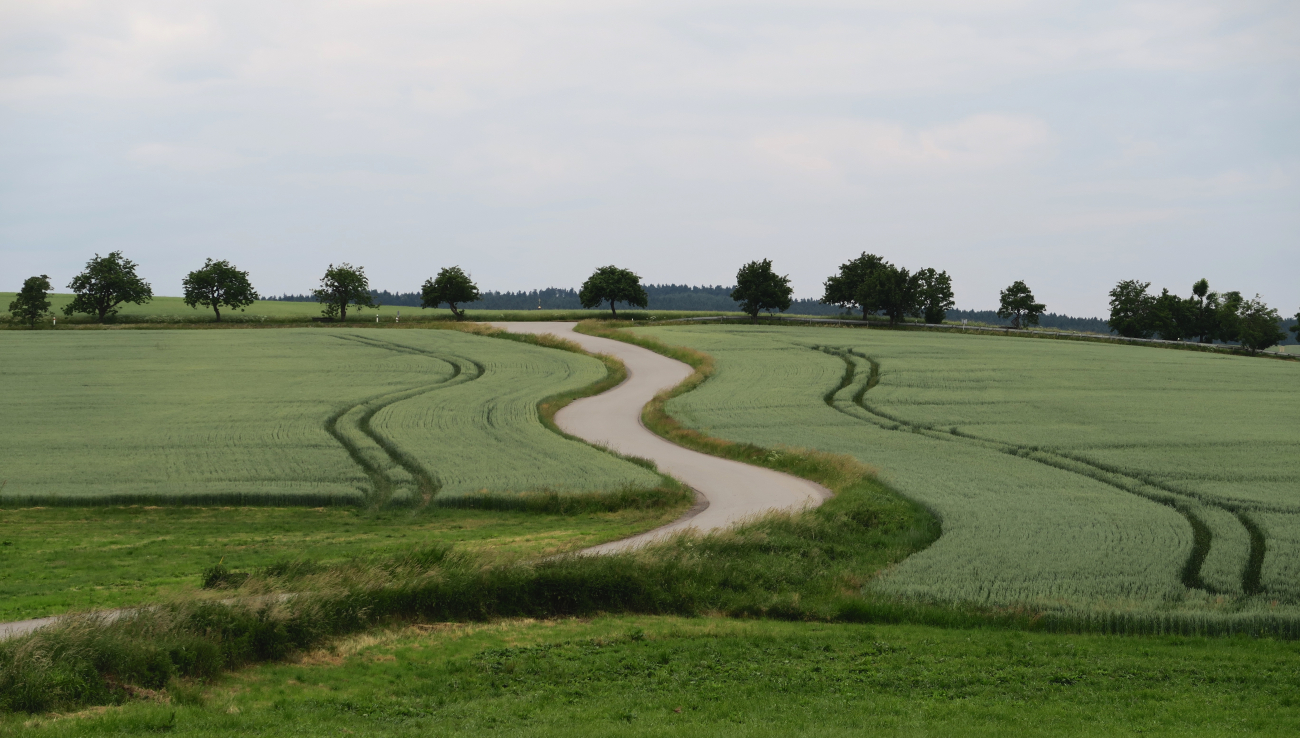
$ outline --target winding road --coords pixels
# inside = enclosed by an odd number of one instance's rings
[[[491,324],[515,333],[550,334],[575,342],[589,352],[613,355],[626,365],[629,377],[618,386],[599,395],[579,399],[557,413],[554,421],[567,433],[622,453],[653,460],[661,471],[671,475],[697,492],[701,500],[688,514],[668,525],[631,537],[584,549],[581,554],[606,554],[634,549],[679,532],[693,529],[701,533],[719,530],[770,511],[798,509],[819,505],[831,496],[830,491],[821,485],[786,474],[696,452],[671,443],[649,431],[641,423],[641,410],[656,394],[685,380],[693,371],[688,365],[632,344],[577,333],[573,322],[511,322]],[[0,640],[28,633],[58,620],[57,616],[0,624]],[[106,612],[110,619],[117,611]]]
[[[622,384],[601,394],[575,401],[556,414],[555,422],[567,433],[622,453],[654,460],[659,469],[694,489],[708,505],[699,505],[686,516],[667,525],[639,535],[585,549],[582,554],[600,554],[628,550],[675,533],[692,528],[702,533],[723,529],[769,511],[818,506],[832,495],[825,487],[794,476],[704,454],[678,446],[652,433],[640,423],[642,408],[661,391],[677,385],[694,371],[688,365],[635,345],[575,332],[576,322],[515,322],[491,324],[512,332],[553,335],[575,342],[589,352],[612,355],[625,363],[629,376]]]

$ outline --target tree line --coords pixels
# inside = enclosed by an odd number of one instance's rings
[[[1258,298],[1246,299],[1238,291],[1213,292],[1204,278],[1192,286],[1192,295],[1184,299],[1165,290],[1158,296],[1148,292],[1151,283],[1125,279],[1110,291],[1110,330],[1124,337],[1239,343],[1254,353],[1277,344],[1286,338],[1278,312]],[[894,265],[877,255],[864,252],[844,263],[826,279],[820,304],[887,318],[891,325],[910,317],[932,324],[942,324],[955,306],[951,279],[947,272],[928,267],[914,272]],[[115,315],[123,304],[143,304],[153,299],[152,287],[136,274],[137,265],[117,250],[101,258],[97,253],[68,285],[75,298],[63,308],[64,315],[91,314],[103,323]],[[734,287],[686,288],[678,285],[650,286],[657,291],[672,289],[725,297],[754,319],[762,312],[785,312],[795,303],[789,277],[775,273],[770,259],[749,262],[739,268]],[[219,322],[222,310],[243,310],[260,298],[247,274],[226,261],[209,259],[182,280],[184,302],[192,308],[210,308]],[[346,320],[349,308],[377,307],[377,292],[371,289],[363,267],[330,264],[310,297],[321,304],[323,320]],[[574,295],[582,308],[591,309],[607,305],[615,318],[618,304],[647,308],[651,295],[635,272],[611,265],[597,268]],[[425,281],[419,294],[419,308],[436,308],[446,304],[456,319],[465,319],[464,305],[482,301],[485,294],[460,266],[450,266]],[[1016,328],[1038,325],[1046,310],[1023,280],[1017,280],[1000,292],[997,316]],[[29,277],[8,309],[15,318],[32,326],[50,312],[48,275]],[[1300,338],[1300,310],[1291,329]]]
[[[1287,339],[1278,310],[1267,306],[1258,294],[1249,300],[1238,291],[1219,293],[1211,290],[1207,279],[1194,282],[1190,297],[1182,298],[1163,289],[1160,295],[1149,294],[1150,283],[1137,280],[1121,280],[1110,292],[1110,317],[1107,322],[1112,331],[1128,338],[1159,338],[1164,340],[1181,341],[1238,343],[1252,352],[1262,351]],[[1296,313],[1297,324],[1289,329],[1300,337],[1300,312]]]

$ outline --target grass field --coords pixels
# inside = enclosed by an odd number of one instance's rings
[[[309,508],[143,507],[78,507],[0,509],[0,622],[99,608],[111,608],[161,601],[199,588],[202,572],[220,562],[232,570],[251,571],[285,561],[307,561],[326,566],[360,558],[386,556],[435,543],[448,544],[485,562],[551,555],[629,536],[675,518],[681,510],[626,510],[576,515],[550,515],[525,512],[467,510],[433,507],[417,512],[403,510],[369,511],[346,507]]]
[[[120,325],[159,324],[189,324],[202,325],[214,322],[214,314],[210,309],[188,307],[180,297],[159,296],[141,305],[123,304],[112,323]],[[242,311],[222,310],[222,323],[238,324],[303,323],[322,315],[322,306],[315,302],[260,300]],[[448,309],[427,309],[405,306],[382,306],[378,308],[349,308],[347,323],[376,323],[376,316],[383,323],[449,320],[454,318]],[[607,311],[557,310],[502,311],[476,309],[472,303],[464,308],[469,319],[476,321],[582,320],[607,313]],[[51,294],[50,299],[59,327],[77,327],[98,324],[95,316],[78,314],[70,318],[64,316],[61,308],[72,301],[72,294]],[[708,315],[740,315],[740,313],[679,311],[620,310],[619,316],[643,321],[650,318],[667,319]],[[8,316],[7,310],[16,293],[0,292],[0,318]],[[53,325],[48,317],[39,325],[48,329]],[[21,327],[0,321],[0,328],[16,328]]]
[[[903,736],[1295,735],[1300,729],[1300,648],[1267,640],[1063,636],[902,626],[820,625],[704,618],[618,617],[591,620],[523,621],[401,628],[357,636],[288,663],[252,668],[208,686],[176,683],[153,699],[60,717],[0,716],[0,735],[89,736],[166,732],[180,736],[303,735],[434,736],[444,735]]]
[[[876,585],[888,591],[938,599],[1069,609],[1295,613],[1300,511],[1300,439],[1291,420],[1300,410],[1292,386],[1297,367],[1283,362],[1129,347],[941,334],[803,327],[695,326],[645,329],[669,344],[698,348],[716,357],[717,374],[701,387],[668,403],[668,411],[688,426],[723,438],[766,446],[798,446],[849,454],[880,469],[883,480],[932,509],[942,520],[943,536],[934,545],[904,562]]]
[[[607,376],[602,362],[579,354],[447,330],[320,329],[191,331],[17,331],[0,334],[0,380],[11,390],[0,394],[0,485],[0,504],[141,503],[238,504],[419,504],[433,496],[450,498],[483,491],[510,494],[546,489],[567,493],[656,487],[662,479],[650,470],[550,432],[538,420],[537,402],[553,394],[577,390]]]

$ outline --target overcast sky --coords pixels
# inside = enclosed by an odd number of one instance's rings
[[[412,291],[441,267],[459,263],[487,290],[578,286],[595,267],[611,263],[633,269],[650,283],[730,284],[743,261],[770,257],[802,297],[819,297],[824,277],[865,249],[911,269],[932,266],[952,274],[960,308],[995,308],[1000,287],[1023,278],[1051,311],[1099,316],[1115,281],[1134,277],[1184,294],[1203,275],[1215,289],[1257,293],[1289,316],[1300,304],[1300,2],[1148,2],[972,0],[905,1],[393,2],[381,0],[88,2],[7,0],[0,4],[0,290],[15,290],[27,275],[49,273],[60,290],[92,254],[122,249],[159,294],[179,295],[181,277],[210,256],[236,262],[264,294],[308,291],[331,261],[364,265],[374,288]]]

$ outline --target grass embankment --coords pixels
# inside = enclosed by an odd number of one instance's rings
[[[0,718],[0,735],[12,731],[35,736],[94,736],[168,731],[177,736],[311,735],[746,736],[928,736],[1295,735],[1300,729],[1300,649],[1257,640],[1074,636],[947,630],[920,626],[855,626],[691,618],[622,616],[592,620],[520,621],[397,628],[355,636],[285,662],[247,670],[208,685],[182,681],[125,706],[64,716]]]
[[[104,609],[170,600],[198,589],[202,572],[220,561],[233,570],[253,570],[292,560],[307,560],[326,565],[391,556],[403,550],[437,544],[451,545],[486,562],[548,556],[630,536],[657,526],[680,515],[679,508],[644,506],[609,512],[563,510],[571,498],[560,495],[553,500],[563,512],[548,513],[432,507],[422,510],[371,510],[350,507],[308,508],[248,507],[117,507],[0,509],[0,622],[99,608]]]

